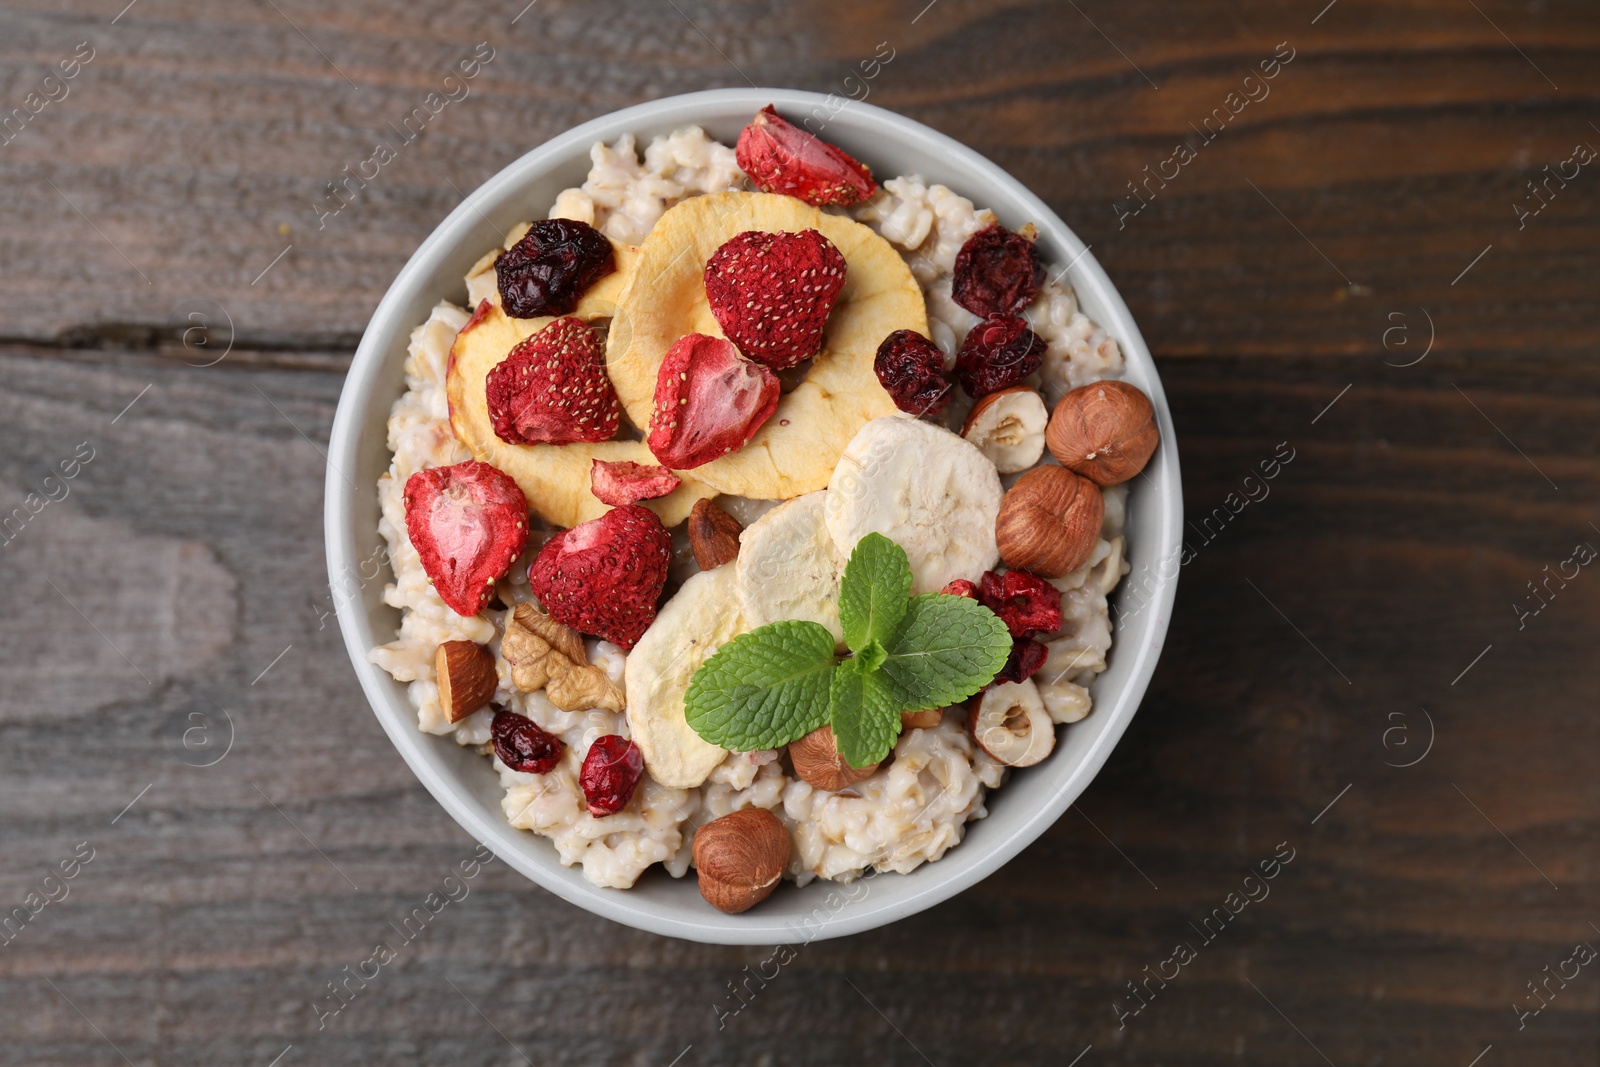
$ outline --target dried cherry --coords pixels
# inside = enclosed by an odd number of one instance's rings
[[[1024,318],[1008,315],[997,315],[985,319],[971,329],[962,344],[956,362],[956,376],[970,396],[978,398],[1015,385],[1040,368],[1047,348],[1046,342],[1031,330]]]
[[[943,353],[933,341],[914,331],[901,329],[889,334],[879,346],[874,361],[874,369],[878,379],[900,410],[919,416],[939,414],[948,402],[951,387],[945,376]]]
[[[567,315],[575,309],[583,294],[598,280],[616,270],[614,250],[608,238],[583,221],[564,219],[536,220],[521,239],[498,256],[494,264],[503,308],[508,315],[520,318]]]
[[[494,706],[494,715],[491,728],[493,746],[497,757],[510,769],[526,773],[543,774],[557,766],[565,747],[559,738],[543,729],[531,719],[499,706]]]
[[[953,272],[952,299],[960,306],[982,317],[1018,314],[1032,302],[1044,280],[1045,269],[1034,242],[997,224],[991,224],[970,236],[957,254]]]
[[[1043,666],[1048,656],[1048,649],[1038,641],[1026,638],[1016,638],[1013,643],[1013,648],[1005,663],[991,684],[999,684],[1007,682],[1022,682],[1036,674]]]
[[[611,815],[627,807],[644,772],[642,753],[634,742],[619,735],[606,735],[595,740],[584,759],[578,779],[590,813],[598,818]]]

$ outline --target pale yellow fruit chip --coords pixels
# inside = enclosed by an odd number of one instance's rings
[[[925,298],[910,270],[892,246],[868,227],[784,196],[736,191],[693,197],[666,211],[648,235],[631,267],[631,279],[619,298],[607,345],[608,370],[625,410],[637,426],[648,427],[660,364],[675,341],[690,332],[724,337],[709,307],[703,283],[704,264],[722,244],[743,231],[819,231],[838,248],[848,264],[845,285],[829,319],[821,352],[815,356],[803,382],[781,399],[775,413],[743,449],[693,469],[691,477],[720,492],[758,499],[786,499],[824,488],[850,440],[869,420],[896,413],[897,407],[878,381],[872,365],[878,346],[889,333],[902,328],[928,334]]]
[[[590,475],[592,459],[656,464],[656,460],[642,441],[625,440],[561,445],[512,445],[495,435],[487,410],[485,377],[517,343],[541,331],[554,318],[515,319],[505,315],[495,303],[480,320],[458,334],[451,351],[447,382],[450,422],[454,434],[478,460],[489,463],[512,477],[523,491],[532,510],[547,522],[568,528],[601,515],[610,508],[592,495]],[[624,266],[623,246],[618,246],[619,271],[598,282],[584,296],[571,316],[587,322],[610,317],[615,310],[617,295],[630,277]],[[683,522],[697,500],[715,495],[714,489],[687,477],[681,486],[668,496],[640,503],[656,512],[668,527]]]

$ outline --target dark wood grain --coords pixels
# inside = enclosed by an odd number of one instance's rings
[[[1600,332],[1594,312],[1600,176],[1587,168],[1521,229],[1513,208],[1543,168],[1600,139],[1600,14],[1576,0],[1541,3],[1189,3],[628,4],[504,3],[205,4],[183,0],[64,4],[19,0],[0,15],[0,112],[12,108],[85,39],[96,58],[0,152],[0,512],[8,512],[87,441],[94,459],[1,550],[0,906],[16,906],[82,841],[95,857],[0,954],[0,1063],[299,1064],[1071,1064],[1196,1064],[1593,1065],[1600,1054],[1600,977],[1588,966],[1520,1029],[1513,1006],[1581,940],[1600,945],[1600,724],[1600,579],[1588,568],[1521,625],[1512,604],[1584,540],[1600,545]],[[1264,498],[1194,534],[1166,650],[1141,713],[1079,806],[1001,872],[944,906],[871,934],[808,946],[734,1016],[729,989],[772,950],[699,947],[628,930],[571,908],[495,863],[324,1029],[309,1005],[472,851],[472,843],[415,782],[368,712],[332,625],[321,546],[322,449],[351,348],[391,277],[459,197],[536,142],[601,112],[666,94],[749,81],[831,91],[883,40],[897,49],[869,96],[983,150],[1045,196],[1089,243],[1125,295],[1158,359],[1180,437],[1187,511],[1198,526],[1283,442],[1295,452]],[[498,49],[473,91],[322,232],[309,205],[326,183],[481,39]],[[1296,57],[1145,209],[1119,227],[1116,203],[1283,41]],[[1270,889],[1208,944],[1193,929],[1282,841],[1296,852]],[[1119,1028],[1117,1004],[1182,941],[1198,956]],[[181,343],[192,309],[232,319],[235,345],[219,365]],[[233,745],[214,767],[181,762],[173,738],[202,720]]]

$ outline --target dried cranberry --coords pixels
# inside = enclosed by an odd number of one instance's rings
[[[936,415],[942,411],[948,401],[951,388],[944,371],[944,354],[934,342],[913,330],[897,330],[886,337],[877,350],[874,363],[875,373],[900,410],[919,416]]]
[[[496,706],[491,729],[493,744],[496,755],[507,767],[520,772],[543,774],[554,768],[559,761],[565,746],[559,738],[543,729],[530,718]]]
[[[642,753],[632,741],[617,735],[608,735],[597,739],[590,748],[582,764],[579,779],[591,816],[602,817],[613,814],[626,807],[634,793],[644,769]]]
[[[1045,268],[1033,242],[997,224],[993,224],[974,233],[963,245],[956,258],[953,274],[952,298],[957,304],[979,316],[1012,315],[1019,313],[1032,302],[1044,280]]]
[[[969,395],[976,398],[1011,387],[1039,369],[1047,346],[1046,342],[1031,330],[1024,319],[1014,316],[993,316],[983,320],[969,331],[960,349],[956,364],[956,375]]]
[[[1036,674],[1043,666],[1048,656],[1048,649],[1038,641],[1025,638],[1014,639],[1012,650],[1005,663],[991,684],[998,684],[1006,682],[1022,682]]]
[[[502,305],[507,314],[519,318],[566,315],[575,309],[581,297],[594,283],[616,269],[613,247],[607,238],[585,222],[566,219],[548,219],[534,222],[524,237],[496,258],[495,267]]]
[[[953,595],[975,600],[979,599],[978,586],[966,579],[955,579],[946,585],[940,592],[947,595]]]
[[[978,599],[1005,623],[1013,637],[1020,638],[1033,633],[1054,633],[1060,629],[1062,621],[1061,592],[1047,581],[1027,571],[1012,569],[1001,575],[991,571],[983,575],[978,588]]]

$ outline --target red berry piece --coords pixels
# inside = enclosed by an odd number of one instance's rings
[[[694,468],[743,447],[773,414],[780,399],[781,385],[769,368],[742,357],[730,341],[692,333],[675,343],[660,366],[647,439],[649,449],[664,466],[677,470]]]
[[[578,779],[590,814],[596,817],[609,816],[625,808],[631,799],[644,772],[643,754],[635,743],[619,735],[606,735],[595,740],[584,759]]]
[[[956,579],[947,584],[940,592],[947,595],[953,595],[975,600],[979,599],[978,586],[966,579]]]
[[[465,617],[477,615],[495,595],[495,582],[505,575],[525,547],[528,536],[528,509],[524,495],[513,479],[488,463],[472,461],[418,471],[409,478],[403,492],[408,536],[439,596],[452,610]]]
[[[1044,281],[1045,267],[1033,242],[997,224],[991,224],[970,236],[957,254],[952,279],[952,299],[960,306],[981,317],[1018,314],[1032,302]]]
[[[555,536],[543,547],[529,568],[529,583],[534,594],[555,619],[581,632],[603,638],[630,650],[655,618],[658,602],[665,583],[671,551],[671,538],[654,512],[637,505],[625,505]]]
[[[607,441],[616,435],[620,422],[620,403],[605,369],[604,350],[595,331],[576,319],[563,317],[548,324],[540,332],[516,345],[486,376],[487,407],[496,435],[508,443],[524,445]]]
[[[978,588],[978,599],[1005,623],[1013,637],[1020,638],[1036,633],[1054,633],[1060,629],[1062,621],[1061,592],[1047,581],[1027,571],[1012,569],[1001,575],[991,571],[983,575]]]
[[[458,336],[473,329],[483,322],[494,309],[494,305],[487,299],[482,299],[468,320],[458,332]]]
[[[827,320],[844,284],[847,266],[844,257],[830,241],[815,229],[798,232],[743,231],[720,246],[705,265],[704,280],[709,306],[723,331],[745,356],[778,371],[795,365],[819,352]]]
[[[642,500],[659,498],[676,490],[682,484],[679,477],[663,467],[626,461],[610,462],[596,459],[591,462],[591,488],[594,495],[604,503],[615,506],[632,504]]]
[[[956,363],[956,376],[968,394],[975,398],[1009,388],[1039,369],[1047,347],[1046,342],[1031,330],[1022,318],[1014,316],[994,316],[983,320],[969,331],[959,351]]]
[[[566,315],[573,311],[584,293],[598,280],[616,270],[614,250],[609,239],[585,222],[565,219],[547,219],[534,222],[519,241],[496,258],[495,268],[502,305],[508,315],[520,318]]]
[[[937,416],[948,402],[952,387],[945,375],[944,354],[934,342],[913,330],[897,330],[887,336],[878,348],[874,362],[874,369],[878,379],[900,410],[919,416]]]
[[[564,743],[556,736],[546,731],[531,719],[495,705],[491,729],[492,742],[496,756],[510,769],[526,773],[545,774],[557,765],[565,748]]]
[[[872,196],[877,187],[868,168],[835,146],[788,122],[768,104],[739,135],[736,147],[736,160],[757,188],[765,192],[792,196],[812,205],[851,205]]]
[[[1005,682],[1021,682],[1030,678],[1042,668],[1048,656],[1048,648],[1036,640],[1019,638],[1014,640],[1012,649],[1005,663],[991,684],[999,684]]]

